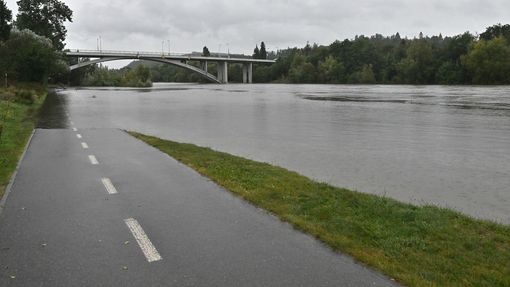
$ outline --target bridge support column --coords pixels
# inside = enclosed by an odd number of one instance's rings
[[[202,62],[202,68],[205,72],[206,74],[208,71],[208,63],[209,62],[206,61]]]
[[[218,80],[222,83],[227,84],[228,82],[228,63],[226,62],[218,62],[217,64]]]
[[[243,83],[252,83],[252,76],[253,64],[251,63],[245,63],[247,64],[243,64]]]

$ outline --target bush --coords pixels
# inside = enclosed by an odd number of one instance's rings
[[[30,105],[34,103],[35,97],[34,92],[30,90],[20,90],[15,92],[15,102],[21,103],[23,104]]]
[[[9,101],[13,99],[14,99],[14,91],[7,89],[0,89],[0,101]]]

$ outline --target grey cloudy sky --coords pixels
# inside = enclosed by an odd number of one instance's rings
[[[329,44],[337,39],[351,38],[358,34],[371,35],[377,33],[388,35],[398,32],[403,36],[415,37],[420,31],[427,35],[455,35],[466,31],[483,32],[485,27],[498,23],[510,23],[510,0],[358,0],[354,1],[314,0],[295,1],[291,0],[245,0],[241,1],[223,0],[107,0],[97,1],[69,0],[65,3],[74,11],[74,21],[68,25],[67,48],[96,49],[97,37],[101,34],[103,49],[120,50],[161,51],[164,40],[164,51],[168,51],[167,40],[170,40],[171,52],[180,52],[200,51],[205,44],[213,52],[221,48],[222,53],[229,48],[231,52],[251,53],[256,43],[265,41],[269,50],[297,46],[302,47],[308,40],[310,43]],[[16,0],[7,0],[8,6],[16,13]]]

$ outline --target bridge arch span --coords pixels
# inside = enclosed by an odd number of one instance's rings
[[[136,58],[114,57],[103,57],[105,58],[100,58],[88,61],[78,63],[69,67],[70,71],[77,69],[87,66],[96,64],[104,62],[120,60],[144,60],[162,63],[168,64],[183,68],[193,72],[208,80],[212,82],[218,83],[222,83],[218,78],[211,74],[206,71],[194,66],[182,62],[178,60],[174,60],[159,58]]]

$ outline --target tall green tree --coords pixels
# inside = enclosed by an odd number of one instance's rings
[[[259,59],[260,55],[260,51],[258,47],[258,45],[256,45],[256,46],[253,53],[253,58],[255,59]]]
[[[208,46],[204,46],[203,49],[202,56],[207,57],[211,56],[210,55],[210,52],[208,48],[206,47]]]
[[[39,35],[44,36],[50,39],[56,49],[61,50],[65,47],[64,42],[67,34],[67,30],[64,24],[67,21],[72,22],[72,18],[73,12],[66,4],[58,0],[19,0],[17,3],[19,7],[16,22],[16,27],[19,29],[28,29]]]
[[[488,41],[493,39],[495,38],[502,37],[506,39],[506,41],[510,42],[510,25],[508,24],[505,25],[499,24],[488,27],[485,32],[480,34],[480,39]]]
[[[266,47],[264,42],[261,42],[259,54],[259,59],[267,59],[267,54]]]
[[[0,67],[18,81],[33,82],[46,82],[49,77],[56,72],[59,72],[61,60],[60,56],[55,50],[50,40],[45,37],[37,35],[29,30],[20,30],[13,29],[9,39],[4,44],[0,46]]]
[[[472,76],[474,84],[510,84],[510,48],[503,37],[498,37],[489,41],[481,40],[474,45],[468,54],[462,57],[462,62]]]
[[[4,0],[0,0],[0,41],[4,41],[8,39],[11,30],[12,12],[8,9],[6,4]]]
[[[434,79],[433,50],[431,44],[422,38],[411,43],[407,50],[407,56],[398,64],[399,76],[403,83],[410,84],[432,84]]]
[[[337,61],[333,56],[329,56],[324,60],[319,63],[319,76],[320,82],[325,83],[339,83],[344,81],[344,68],[342,63]]]

